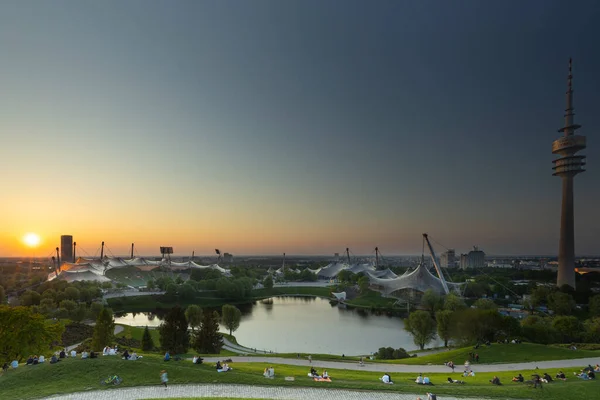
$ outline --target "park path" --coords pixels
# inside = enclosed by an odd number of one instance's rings
[[[240,354],[244,355],[249,354],[270,354],[268,351],[264,350],[253,349],[243,346],[234,343],[223,337],[224,349],[227,350]]]
[[[230,359],[234,362],[272,364],[279,364],[301,366],[305,366],[309,370],[311,366],[318,368],[332,369],[355,370],[377,372],[386,372],[391,373],[395,372],[416,373],[442,373],[451,371],[446,365],[414,365],[383,363],[366,363],[362,366],[355,362],[319,361],[314,359],[311,364],[307,359],[282,358],[276,357],[260,357],[256,356],[250,357],[237,356],[229,357],[224,356],[222,357],[205,357],[204,363],[216,363],[217,360]],[[518,370],[533,370],[538,368],[544,372],[544,370],[579,367],[600,363],[600,357],[594,358],[583,358],[577,359],[501,364],[472,364],[471,367],[475,372],[496,372]],[[456,371],[461,372],[462,365],[457,365]]]
[[[117,398],[121,400],[130,400],[160,398],[213,397],[228,397],[254,399],[312,400],[363,400],[367,398],[371,400],[413,400],[418,396],[426,398],[425,392],[418,394],[405,394],[368,391],[368,395],[365,391],[358,391],[320,388],[297,388],[270,386],[269,387],[242,385],[235,385],[207,384],[205,385],[172,385],[166,389],[160,385],[130,388],[83,392],[49,397],[47,399],[60,400],[113,400]],[[444,396],[444,400],[457,400],[457,398]],[[476,398],[469,398],[469,400],[479,400]]]

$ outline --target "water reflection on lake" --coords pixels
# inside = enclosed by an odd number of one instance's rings
[[[382,347],[402,347],[408,350],[416,348],[410,335],[405,332],[401,318],[372,314],[368,311],[345,309],[330,305],[329,300],[309,297],[279,297],[240,308],[243,314],[240,326],[234,334],[241,345],[278,352],[330,353],[335,354],[368,354]],[[159,326],[163,319],[155,314],[131,313],[114,318],[117,323],[139,326]]]

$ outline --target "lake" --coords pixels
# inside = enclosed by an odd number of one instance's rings
[[[305,353],[321,353],[355,355],[375,352],[381,347],[405,348],[407,351],[416,349],[411,336],[403,330],[403,323],[400,318],[372,314],[368,311],[347,309],[332,305],[325,299],[310,297],[278,297],[242,307],[242,319],[238,330],[233,332],[241,346],[282,353],[300,352]],[[115,319],[115,322],[135,326],[158,326],[162,322],[158,315],[146,313],[126,314]],[[440,342],[432,342],[428,346],[438,346]],[[228,333],[222,326],[221,331]]]

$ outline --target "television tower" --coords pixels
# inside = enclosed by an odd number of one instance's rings
[[[584,155],[576,155],[577,152],[586,148],[586,137],[575,133],[581,126],[574,123],[574,116],[572,80],[572,61],[570,58],[566,100],[565,126],[558,130],[565,135],[552,143],[552,153],[560,156],[553,163],[554,176],[559,176],[562,180],[562,196],[561,219],[559,250],[558,262],[559,262],[557,282],[557,286],[568,285],[575,289],[575,278],[574,221],[573,179],[575,175],[585,171],[586,160]]]

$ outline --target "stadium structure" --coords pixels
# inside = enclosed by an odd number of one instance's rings
[[[133,246],[132,249],[132,257],[128,259],[120,257],[112,257],[104,255],[104,242],[102,242],[102,248],[100,258],[88,258],[80,257],[74,262],[63,262],[58,265],[53,272],[48,275],[48,280],[59,279],[69,281],[88,281],[109,282],[113,280],[107,276],[107,272],[112,270],[133,269],[134,273],[150,272],[154,270],[162,270],[172,272],[180,272],[195,269],[211,269],[217,271],[225,276],[230,276],[230,270],[221,267],[217,264],[203,265],[196,263],[193,259],[179,262],[173,261],[169,258],[163,258],[160,260],[154,260],[141,257],[133,257]],[[137,286],[143,286],[144,280]]]

